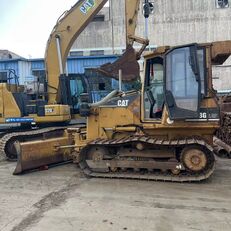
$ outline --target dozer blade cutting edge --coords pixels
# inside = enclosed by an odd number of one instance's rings
[[[63,138],[55,138],[47,140],[46,141],[42,140],[30,142],[20,143],[16,143],[15,145],[18,155],[17,165],[13,173],[15,175],[17,175],[29,170],[37,169],[41,167],[59,163],[64,162],[65,162],[72,159],[70,152],[70,149],[60,149],[56,147],[62,146],[71,145],[70,141],[71,140],[66,137],[61,137]]]
[[[128,45],[125,52],[123,54],[119,59],[112,63],[107,63],[103,65],[98,68],[93,70],[103,74],[104,75],[108,77],[113,78],[118,80],[119,78],[119,70],[122,70],[122,81],[127,82],[131,82],[139,79],[140,70],[139,65],[137,61],[137,54],[133,47],[130,45]]]

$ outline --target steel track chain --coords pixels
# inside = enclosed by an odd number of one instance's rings
[[[213,148],[203,140],[198,138],[183,139],[173,140],[167,140],[155,139],[150,137],[144,136],[140,137],[136,136],[126,138],[109,140],[105,139],[97,139],[93,141],[88,143],[87,147],[84,148],[81,156],[81,160],[79,164],[80,168],[83,170],[84,174],[91,177],[108,178],[115,178],[134,179],[147,180],[158,181],[181,182],[198,182],[206,179],[211,176],[215,169],[215,163],[214,159]],[[184,147],[187,145],[198,145],[205,148],[212,155],[209,159],[210,163],[209,162],[209,167],[206,171],[199,174],[192,174],[188,172],[180,173],[179,175],[175,175],[169,172],[169,173],[147,173],[145,174],[125,172],[114,172],[104,173],[94,172],[88,168],[86,161],[85,163],[84,155],[87,156],[84,152],[87,148],[91,146],[96,145],[107,147],[109,147],[131,143],[132,142],[141,142],[154,145],[158,147],[166,147],[166,146],[175,148],[178,147]]]

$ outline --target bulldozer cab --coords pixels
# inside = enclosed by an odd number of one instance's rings
[[[167,47],[161,52],[156,51],[154,56],[148,57],[146,61],[146,68],[143,92],[144,117],[144,121],[155,120],[160,121],[162,117],[164,106],[165,104],[167,107],[170,120],[185,119],[192,119],[200,117],[200,103],[205,93],[205,48],[194,44],[180,47],[176,47],[169,50]]]

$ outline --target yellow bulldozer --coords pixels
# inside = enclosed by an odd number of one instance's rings
[[[119,89],[114,91],[96,105],[83,103],[81,109],[87,117],[87,123],[85,128],[67,128],[62,137],[23,143],[18,145],[19,160],[14,174],[18,174],[22,172],[45,164],[48,159],[57,156],[72,156],[86,175],[94,177],[129,178],[183,182],[200,181],[209,178],[215,169],[215,157],[213,145],[214,132],[220,127],[220,112],[215,92],[212,86],[212,63],[221,64],[231,55],[231,41],[216,42],[201,44],[191,44],[175,47],[163,46],[144,56],[145,60],[145,75],[141,90],[123,92]],[[123,74],[120,70],[117,75],[119,79],[123,80]]]
[[[125,0],[126,10],[127,49],[124,55],[113,64],[108,64],[101,67],[97,71],[113,78],[119,79],[119,89],[115,90],[103,99],[95,104],[83,102],[80,107],[80,114],[88,119],[85,127],[70,127],[63,129],[57,134],[50,136],[38,137],[28,142],[21,142],[14,145],[18,154],[18,161],[14,174],[18,174],[42,166],[72,158],[80,167],[86,175],[95,177],[130,178],[184,182],[191,181],[200,181],[209,178],[215,169],[215,158],[213,142],[214,133],[220,126],[220,109],[212,83],[212,64],[221,64],[231,55],[231,41],[224,41],[200,44],[191,44],[175,47],[163,46],[144,56],[145,72],[142,88],[125,92],[121,91],[124,82],[131,82],[139,79],[139,67],[137,61],[149,41],[138,38],[134,35],[140,0]],[[59,30],[67,33],[72,33],[72,25],[77,15],[82,26],[90,21],[91,15],[103,6],[106,1],[98,0],[92,1],[79,1],[67,15],[68,20]],[[62,46],[58,46],[63,37],[54,33],[51,39],[55,39],[52,46],[56,46],[55,51],[66,56],[71,42],[76,38],[75,33],[71,36],[65,51],[61,51]],[[54,72],[54,76],[63,76],[63,68],[66,64],[58,57],[51,70],[59,68],[59,72]],[[135,52],[132,46],[135,41],[141,42],[143,46],[139,52]],[[57,80],[52,84],[57,90]]]

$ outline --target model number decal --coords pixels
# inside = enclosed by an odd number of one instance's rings
[[[54,111],[54,109],[52,108],[46,108],[45,111],[45,113],[53,113]]]
[[[207,119],[207,113],[205,112],[200,112],[200,117],[198,118],[203,119]]]
[[[119,107],[127,107],[129,103],[129,100],[118,100],[117,105]]]
[[[84,2],[80,8],[80,10],[83,14],[87,14],[88,11],[95,6],[95,0],[88,0],[84,1]]]

